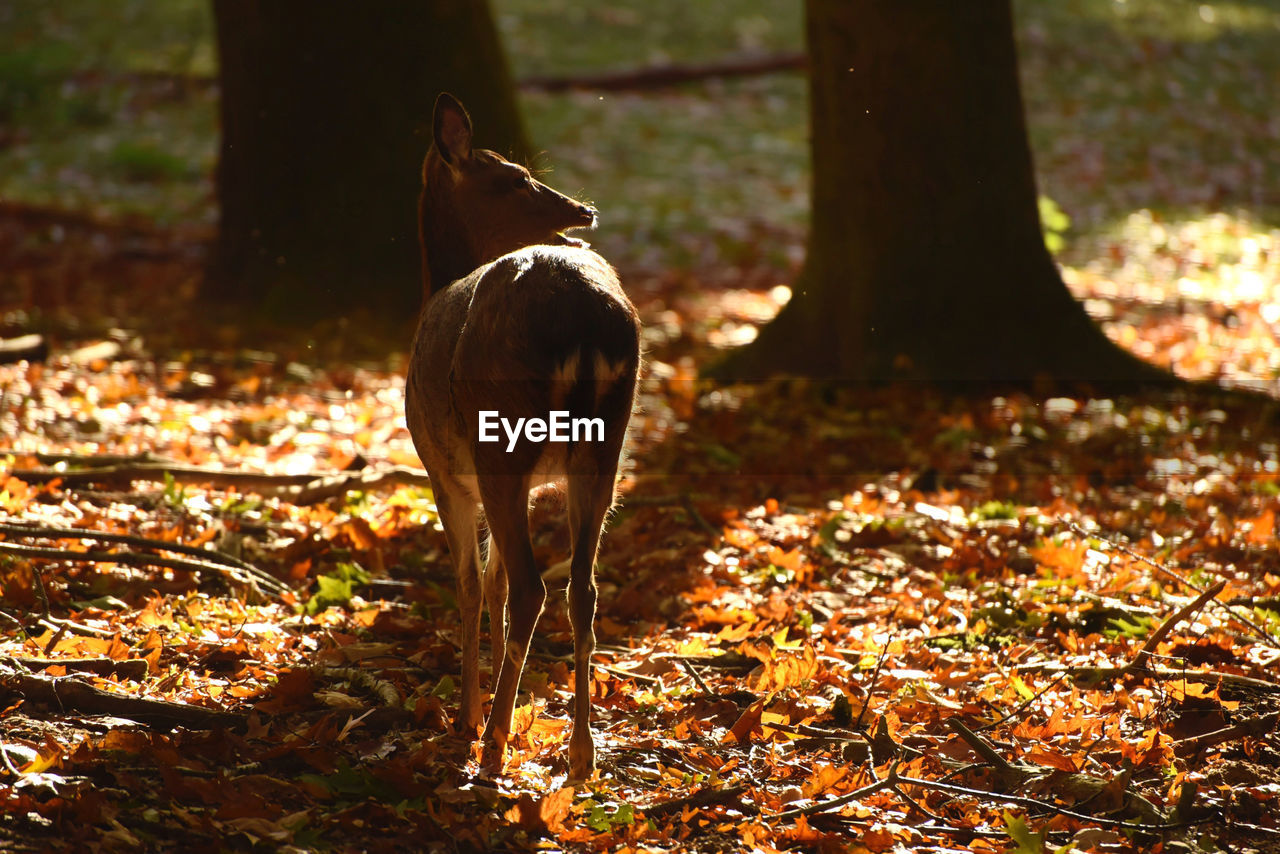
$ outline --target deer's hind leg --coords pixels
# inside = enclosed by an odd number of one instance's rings
[[[444,527],[454,567],[462,631],[461,663],[462,667],[461,705],[458,722],[463,731],[473,737],[484,720],[479,681],[479,635],[482,601],[480,560],[478,534],[478,507],[460,486],[432,475],[438,512]]]
[[[490,531],[506,571],[508,592],[506,642],[496,685],[491,713],[484,734],[485,747],[483,765],[495,771],[501,767],[510,730],[516,696],[532,635],[546,599],[546,588],[536,565],[529,536],[528,521],[528,480],[523,475],[492,475],[480,480],[480,490]]]
[[[505,656],[507,625],[507,611],[508,585],[506,571],[501,554],[491,536],[488,543],[488,554],[483,577],[484,594],[489,617],[491,646],[491,689],[496,688],[499,671]]]
[[[574,636],[574,677],[573,726],[570,742],[570,779],[585,780],[595,771],[595,750],[591,730],[591,661],[595,647],[594,622],[597,599],[597,587],[594,576],[595,564],[604,518],[613,502],[616,471],[616,459],[613,468],[589,474],[570,475],[568,479],[569,524],[572,550],[570,583],[568,589],[568,610]]]

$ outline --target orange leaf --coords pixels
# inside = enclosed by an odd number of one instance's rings
[[[1046,748],[1037,746],[1033,748],[1026,754],[1026,758],[1039,765],[1053,768],[1071,773],[1077,772],[1079,769],[1071,758],[1057,753]]]
[[[764,699],[761,698],[752,703],[743,713],[721,742],[728,743],[731,735],[739,743],[746,743],[753,733],[762,733],[761,718],[764,707]]]
[[[572,805],[575,790],[571,787],[561,789],[536,800],[528,793],[523,793],[515,806],[505,812],[505,818],[525,829],[539,831],[544,830],[559,834],[565,830],[564,821]]]

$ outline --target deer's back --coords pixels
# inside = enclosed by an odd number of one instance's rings
[[[599,254],[577,247],[532,246],[506,255],[451,284],[428,302],[416,335],[407,378],[406,414],[409,428],[428,471],[464,471],[471,465],[469,441],[476,436],[479,410],[495,410],[508,419],[545,417],[552,408],[578,409],[586,404],[572,404],[568,389],[579,377],[595,386],[633,376],[639,363],[639,320],[612,267]],[[630,392],[624,396],[596,394],[590,399],[592,414],[625,427],[631,405]],[[429,404],[447,401],[446,412],[428,412]]]

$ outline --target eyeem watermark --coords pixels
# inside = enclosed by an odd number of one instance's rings
[[[548,413],[548,418],[517,418],[514,422],[500,415],[496,410],[479,410],[478,442],[495,443],[502,440],[498,432],[499,426],[506,435],[507,441],[506,453],[512,453],[522,433],[526,440],[535,443],[551,442],[557,443],[580,442],[604,442],[605,427],[603,418],[571,418],[569,411],[556,410]]]

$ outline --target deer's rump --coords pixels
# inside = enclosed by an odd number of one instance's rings
[[[478,473],[516,472],[533,465],[536,481],[569,473],[571,455],[591,444],[617,448],[631,412],[640,341],[639,323],[612,267],[593,251],[574,247],[534,246],[510,253],[455,282],[430,300],[421,322],[410,364],[406,408],[410,431],[429,472],[442,469],[465,480]],[[599,420],[599,430],[586,430],[586,440],[563,442],[518,440],[509,448],[508,434],[500,433],[498,443],[480,443],[482,414],[514,424],[555,416],[569,423]],[[421,401],[449,401],[449,413],[425,413]]]

